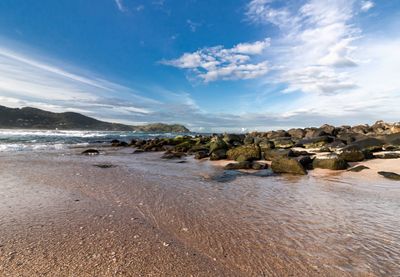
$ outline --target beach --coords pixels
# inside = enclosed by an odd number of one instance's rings
[[[2,200],[0,204],[0,275],[5,276],[281,276],[393,276],[400,272],[400,220],[398,216],[400,209],[400,187],[398,182],[386,179],[375,173],[379,170],[400,168],[400,159],[362,161],[369,169],[358,173],[315,169],[305,176],[267,174],[263,176],[244,174],[227,180],[219,178],[225,172],[217,163],[206,160],[197,161],[190,157],[171,160],[160,160],[162,153],[150,153],[132,154],[132,148],[105,148],[101,156],[81,156],[81,148],[56,151],[12,152],[0,152],[0,193]]]

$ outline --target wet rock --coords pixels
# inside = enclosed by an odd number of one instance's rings
[[[257,144],[260,148],[263,153],[265,150],[274,149],[275,147],[273,142],[267,139],[264,138],[260,140]]]
[[[278,173],[288,173],[293,174],[306,175],[307,173],[305,169],[301,163],[297,160],[292,158],[288,158],[280,157],[282,158],[275,159],[272,161],[271,168],[273,172]]]
[[[229,145],[236,146],[242,145],[243,143],[244,137],[243,135],[231,134],[224,134],[223,140]]]
[[[224,169],[227,170],[234,170],[247,169],[251,169],[252,167],[252,163],[248,161],[244,161],[242,162],[234,163],[230,163],[225,166]]]
[[[293,141],[290,137],[280,137],[272,140],[274,144],[275,148],[289,148],[293,147],[295,143]]]
[[[357,145],[350,145],[341,149],[339,156],[342,159],[348,162],[357,162],[361,161],[365,159],[365,155]]]
[[[93,166],[104,169],[111,168],[117,167],[115,165],[109,164],[94,164]]]
[[[218,150],[214,150],[210,155],[210,160],[220,160],[225,159],[227,158],[226,149],[216,149]]]
[[[195,153],[195,159],[201,159],[205,158],[209,156],[208,153],[208,151],[199,151]]]
[[[174,151],[179,152],[188,152],[193,146],[195,142],[190,140],[188,141],[186,141],[179,144],[174,147]]]
[[[80,154],[85,155],[91,155],[89,156],[95,155],[99,155],[100,153],[98,150],[94,149],[88,149],[84,151]]]
[[[307,155],[305,156],[300,156],[293,158],[295,159],[306,169],[312,169],[312,166],[313,158],[310,157],[312,156]]]
[[[268,168],[268,166],[269,165],[260,163],[256,162],[253,162],[251,166],[252,169],[255,170],[262,170]]]
[[[123,141],[116,140],[112,140],[111,143],[112,146],[115,147],[127,147],[130,145],[127,142]]]
[[[227,150],[228,148],[228,146],[224,140],[223,140],[219,137],[213,137],[210,142],[210,153],[213,153],[215,151],[223,149],[223,150]]]
[[[264,159],[267,160],[271,161],[278,158],[291,157],[295,156],[294,155],[293,151],[289,149],[267,149],[269,150],[264,151]]]
[[[348,168],[348,163],[344,160],[336,156],[332,156],[330,157],[326,157],[322,158],[316,157],[313,162],[313,168],[317,168],[335,170],[343,170]]]
[[[182,152],[166,152],[166,154],[165,152],[161,158],[164,159],[179,159],[185,156],[186,156],[186,154]]]
[[[133,154],[138,154],[146,152],[142,149],[137,149],[133,151]]]
[[[393,180],[400,181],[400,175],[392,172],[380,171],[379,170],[378,174],[386,178]]]
[[[368,167],[363,165],[359,165],[354,167],[353,167],[347,170],[347,171],[354,172],[362,172],[360,171],[367,169],[371,169]]]
[[[227,151],[227,155],[228,159],[239,161],[239,162],[244,161],[250,161],[257,160],[261,159],[261,151],[259,146],[252,144],[251,145],[247,145],[241,146],[231,149]]]

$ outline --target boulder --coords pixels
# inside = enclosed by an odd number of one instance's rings
[[[332,156],[333,157],[328,157],[322,158],[316,157],[313,162],[313,168],[318,168],[334,170],[343,170],[348,168],[348,163],[344,160],[338,157]]]
[[[246,135],[246,136],[243,141],[243,142],[245,145],[249,145],[254,143],[254,137],[250,135]]]
[[[306,169],[312,169],[312,166],[313,158],[310,157],[312,156],[307,155],[305,156],[300,156],[293,158],[296,160]]]
[[[373,130],[367,125],[358,125],[356,126],[351,127],[351,132],[359,134],[366,134]]]
[[[126,147],[130,145],[127,142],[123,141],[116,140],[112,140],[111,143],[112,146],[115,147]]]
[[[85,155],[91,155],[89,156],[95,155],[99,155],[100,153],[98,150],[94,149],[88,149],[84,151],[80,154]]]
[[[330,136],[335,136],[337,134],[337,130],[334,126],[327,124],[322,125],[319,129],[320,130],[321,130],[326,134]]]
[[[393,180],[400,181],[400,175],[392,172],[379,171],[378,174],[386,178]]]
[[[185,156],[186,156],[186,154],[182,152],[166,152],[166,154],[165,152],[161,158],[164,159],[179,159]]]
[[[370,137],[369,138],[365,138],[360,140],[357,140],[349,145],[356,146],[361,150],[367,150],[373,152],[382,150],[384,143],[382,140],[376,138]]]
[[[224,140],[223,140],[219,137],[216,136],[212,138],[210,142],[210,153],[213,153],[214,151],[221,150],[221,149],[226,151],[228,149],[228,145],[226,144]]]
[[[308,128],[305,135],[305,138],[314,138],[324,136],[328,135],[323,131],[324,130],[314,128]]]
[[[274,144],[275,148],[289,148],[293,147],[295,143],[293,141],[290,137],[281,137],[273,139],[272,140]]]
[[[205,158],[209,156],[208,153],[208,151],[199,151],[195,153],[195,159],[201,159]]]
[[[297,146],[307,148],[307,149],[312,148],[320,148],[328,144],[333,141],[332,137],[326,136],[322,136],[318,137],[310,138],[303,139],[297,142],[296,145]]]
[[[216,149],[218,150],[214,150],[210,155],[210,160],[219,160],[226,159],[227,157],[226,153],[226,149]]]
[[[265,151],[264,152],[264,159],[267,160],[272,161],[278,158],[284,158],[293,157],[294,155],[293,151],[289,149],[269,149]]]
[[[271,168],[274,173],[288,173],[293,174],[306,175],[307,173],[303,166],[298,160],[292,158],[288,158],[280,157],[282,158],[275,159],[272,161]]]
[[[284,130],[278,130],[276,131],[270,131],[265,134],[267,134],[267,138],[272,139],[280,138],[285,137],[290,137],[290,135]]]
[[[244,137],[243,135],[231,134],[224,134],[223,140],[229,145],[238,146],[243,144]]]
[[[266,150],[270,149],[274,149],[274,147],[275,147],[273,142],[265,138],[261,139],[258,143],[258,147],[259,146],[262,152],[264,152]]]
[[[188,152],[193,146],[195,142],[188,140],[190,141],[186,141],[174,146],[174,151],[177,152]]]
[[[303,129],[297,128],[293,128],[295,129],[291,129],[286,132],[291,136],[291,137],[296,139],[300,139],[304,138],[305,134],[305,131]]]
[[[373,153],[373,155],[375,158],[384,159],[396,159],[400,158],[400,152],[387,151],[383,151],[381,152]]]
[[[389,145],[394,146],[399,146],[400,148],[400,133],[397,133],[393,134],[387,135],[383,137],[383,141]]]
[[[347,162],[357,162],[362,161],[365,159],[365,155],[357,145],[350,145],[341,149],[340,152],[339,157]]]
[[[247,145],[241,146],[231,149],[227,151],[227,155],[228,159],[239,161],[247,161],[260,160],[261,158],[261,151],[259,146],[252,144],[251,145]]]
[[[268,168],[268,165],[266,164],[255,162],[253,162],[251,168],[254,170],[260,170]]]

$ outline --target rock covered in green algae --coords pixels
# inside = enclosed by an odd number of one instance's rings
[[[260,147],[254,144],[250,144],[252,145],[247,145],[241,146],[231,149],[227,151],[227,155],[228,159],[233,160],[239,161],[239,162],[243,161],[247,161],[260,160],[261,158],[261,152]]]
[[[264,152],[264,159],[270,161],[271,161],[278,158],[287,157],[293,157],[294,155],[293,151],[290,149],[269,149],[265,151]]]
[[[344,160],[348,162],[357,162],[361,161],[365,159],[365,155],[364,155],[363,151],[361,151],[360,147],[356,145],[350,145],[341,149],[340,152],[339,157]]]
[[[306,175],[308,173],[307,172],[301,163],[297,160],[293,158],[290,158],[282,157],[273,160],[271,166],[271,168],[274,173],[286,173],[302,175]]]
[[[315,158],[313,162],[313,167],[316,168],[326,169],[335,170],[344,170],[348,168],[348,164],[345,160],[340,158],[336,156],[331,156],[333,157]]]

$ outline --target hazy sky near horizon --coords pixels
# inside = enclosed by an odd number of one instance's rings
[[[152,122],[181,123],[195,131],[258,130],[295,127],[316,126],[326,123],[337,124],[371,123],[376,120],[400,121],[400,1],[376,0],[225,0],[218,1],[204,0],[98,0],[1,0],[0,8],[0,105],[15,107],[32,106],[53,111],[75,111],[104,120],[135,124]]]

